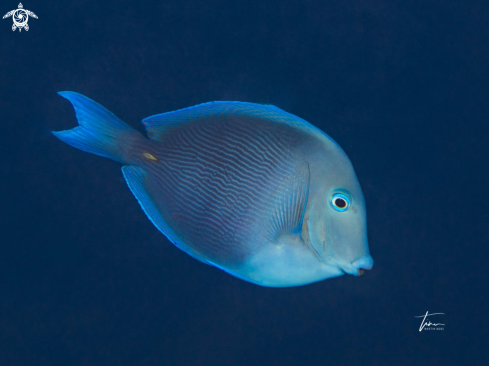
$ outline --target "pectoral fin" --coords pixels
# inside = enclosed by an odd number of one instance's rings
[[[310,176],[309,165],[307,162],[303,162],[294,169],[291,175],[281,181],[271,196],[270,201],[272,215],[268,226],[267,235],[269,240],[276,242],[284,235],[296,234],[300,235],[303,220],[308,197]]]

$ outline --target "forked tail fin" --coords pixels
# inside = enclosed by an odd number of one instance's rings
[[[124,151],[129,145],[129,140],[139,133],[121,120],[101,105],[86,97],[76,92],[59,92],[58,94],[70,101],[74,107],[79,126],[69,130],[56,132],[52,132],[57,138],[68,144],[81,150],[105,157],[118,161],[122,163],[128,163],[124,157]]]

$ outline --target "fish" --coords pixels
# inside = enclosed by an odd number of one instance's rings
[[[68,130],[51,132],[60,140],[78,149],[123,163],[122,173],[130,190],[151,222],[175,246],[199,261],[216,267],[242,280],[265,287],[289,287],[305,285],[346,274],[359,276],[374,266],[368,247],[365,199],[352,165],[344,151],[330,136],[306,121],[275,106],[233,101],[216,101],[151,116],[142,120],[147,132],[147,138],[98,103],[79,93],[67,91],[58,93],[73,105],[79,126]]]

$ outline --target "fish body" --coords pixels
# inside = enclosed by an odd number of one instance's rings
[[[79,149],[113,159],[125,164],[122,171],[128,185],[148,217],[159,230],[179,248],[200,261],[217,267],[239,278],[263,286],[282,287],[303,285],[347,273],[358,275],[373,265],[368,249],[366,230],[366,214],[363,194],[348,157],[329,136],[300,118],[272,106],[238,102],[214,102],[149,117],[143,120],[149,139],[127,125],[99,104],[82,95],[72,92],[59,93],[73,104],[80,126],[68,131],[53,132],[56,137]]]

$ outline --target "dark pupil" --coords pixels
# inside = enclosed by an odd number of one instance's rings
[[[347,205],[345,200],[341,198],[336,198],[335,201],[335,205],[339,208],[345,208],[346,206]]]

